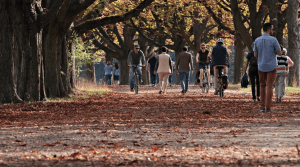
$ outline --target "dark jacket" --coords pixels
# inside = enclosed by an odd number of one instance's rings
[[[128,56],[127,63],[129,65],[133,65],[131,64],[138,65],[145,65],[145,58],[144,54],[140,49],[137,54],[132,50],[131,50]]]
[[[226,47],[221,44],[217,44],[212,50],[212,53],[211,53],[213,61],[212,64],[212,66],[221,65],[225,65],[229,66],[229,63],[227,58],[228,52]]]

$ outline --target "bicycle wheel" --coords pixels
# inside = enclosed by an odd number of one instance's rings
[[[220,97],[223,97],[223,92],[224,94],[223,90],[223,86],[222,85],[219,89],[220,95]]]
[[[134,88],[135,90],[135,94],[138,94],[138,85],[139,87],[138,83],[139,85],[138,80],[139,82],[137,74],[135,74],[134,82],[135,82]]]

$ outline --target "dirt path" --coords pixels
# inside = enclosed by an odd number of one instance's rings
[[[188,94],[181,94],[179,85],[169,88],[166,95],[158,95],[158,89],[148,86],[142,86],[138,95],[129,91],[128,86],[112,86],[113,93],[62,103],[34,103],[27,105],[6,105],[0,106],[0,166],[290,166],[295,165],[300,167],[300,150],[295,146],[300,145],[300,117],[299,94],[288,94],[282,103],[273,103],[273,114],[258,113],[259,104],[251,102],[251,93],[232,89],[226,90],[224,99],[214,95],[212,89],[208,94],[199,92],[199,87],[191,86]]]

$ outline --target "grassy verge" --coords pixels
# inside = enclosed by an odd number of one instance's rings
[[[89,98],[89,96],[94,95],[101,95],[105,93],[109,93],[113,91],[112,90],[104,86],[97,85],[89,83],[80,83],[80,85],[79,83],[74,91],[73,89],[74,94],[69,94],[69,97],[59,98],[52,99],[50,98],[47,99],[46,102],[64,102],[76,100],[76,99]]]
[[[241,85],[239,84],[229,84],[229,88],[237,88],[242,91],[251,91],[251,85],[247,85],[249,86],[246,88],[241,88]],[[291,87],[287,86],[285,89],[285,92],[288,93],[300,93],[300,87]]]

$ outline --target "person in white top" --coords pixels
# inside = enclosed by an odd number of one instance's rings
[[[274,99],[278,102],[281,102],[285,91],[286,77],[286,76],[288,72],[288,60],[287,56],[283,54],[284,52],[282,47],[281,45],[281,49],[282,55],[276,55],[277,59],[277,65],[276,69],[277,73],[276,79],[274,84],[275,86],[275,91],[276,99]]]
[[[168,81],[169,75],[172,75],[173,71],[172,61],[170,56],[171,55],[167,54],[167,47],[163,46],[161,49],[162,53],[158,55],[154,71],[154,74],[158,73],[159,77],[159,81],[160,89],[159,94],[164,93],[162,94],[166,94],[166,88],[168,84]]]

